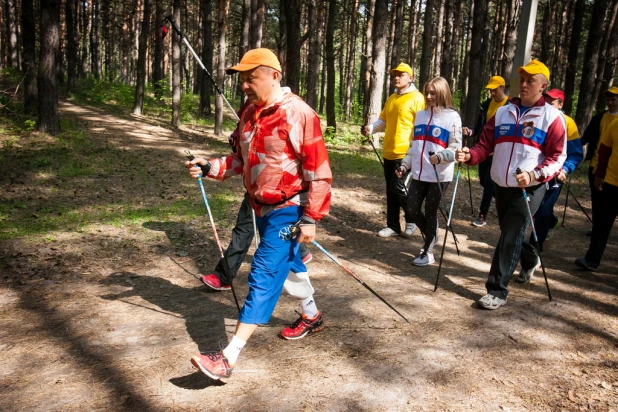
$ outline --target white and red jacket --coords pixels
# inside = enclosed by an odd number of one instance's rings
[[[412,179],[428,182],[437,182],[436,174],[430,160],[429,151],[440,155],[441,161],[436,167],[440,182],[450,182],[453,178],[455,151],[461,147],[462,137],[462,123],[458,112],[452,109],[440,108],[429,108],[417,113],[413,134],[413,140],[401,164],[412,172]]]
[[[284,90],[283,96],[272,104],[261,109],[252,104],[242,113],[237,129],[236,153],[225,157],[210,160],[212,166],[208,176],[220,180],[242,174],[244,185],[248,192],[251,205],[258,216],[264,216],[273,210],[293,205],[305,206],[304,215],[316,221],[328,214],[330,206],[332,176],[328,155],[322,134],[318,116],[300,97]]]
[[[479,141],[470,151],[470,159],[467,163],[471,165],[477,164],[493,152],[493,161],[491,171],[491,179],[501,187],[518,187],[515,176],[517,167],[524,171],[533,171],[537,179],[530,182],[529,186],[548,181],[560,172],[567,155],[567,140],[565,120],[560,111],[545,102],[542,96],[533,106],[522,112],[519,107],[519,98],[511,99],[512,104],[500,107],[493,118],[486,122]]]

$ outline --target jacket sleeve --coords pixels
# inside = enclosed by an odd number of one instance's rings
[[[548,181],[560,172],[566,158],[566,150],[567,142],[565,121],[563,116],[559,115],[554,120],[549,127],[544,141],[542,147],[542,151],[545,157],[542,163],[534,169],[537,182],[544,182]]]
[[[567,141],[567,157],[563,166],[563,168],[567,174],[571,174],[583,160],[583,149],[580,137],[575,139]]]
[[[298,141],[302,142],[297,153],[301,160],[303,180],[308,183],[308,199],[304,211],[304,216],[316,222],[320,220],[329,213],[331,196],[331,190],[332,176],[328,154],[322,133],[318,116],[312,111],[308,111],[300,115],[301,124],[299,128],[293,128],[290,133],[295,132],[300,134]]]
[[[230,177],[240,175],[243,173],[243,164],[241,156],[238,157],[239,151],[236,153],[219,158],[213,158],[209,160],[211,164],[211,168],[208,174],[209,177],[222,181]]]
[[[494,145],[495,117],[494,115],[484,126],[478,142],[470,149],[470,158],[467,164],[471,165],[475,165],[481,162],[487,158],[493,151]]]
[[[455,152],[462,147],[462,129],[461,118],[456,112],[453,116],[453,121],[451,127],[450,134],[449,132],[448,146],[447,148],[439,152],[443,160],[447,162],[455,162]]]
[[[596,176],[604,179],[605,177],[610,158],[613,150],[613,140],[612,135],[614,132],[614,122],[612,122],[611,127],[608,128],[601,138],[598,153],[598,160],[596,168],[594,172]]]

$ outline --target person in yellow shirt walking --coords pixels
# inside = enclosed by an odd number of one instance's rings
[[[403,235],[410,236],[417,230],[407,206],[405,181],[407,176],[399,179],[395,174],[410,145],[416,114],[425,108],[424,97],[413,84],[414,78],[413,69],[407,64],[401,63],[389,72],[394,76],[394,83],[396,90],[387,100],[384,107],[377,120],[360,128],[362,133],[366,137],[384,130],[383,149],[384,177],[386,182],[387,226],[378,232],[379,237],[390,237],[402,234],[400,222],[400,209],[404,210],[406,225]]]
[[[614,119],[602,134],[597,153],[597,162],[594,174],[594,186],[599,194],[599,205],[594,219],[590,244],[585,257],[576,259],[575,264],[584,269],[592,271],[597,271],[599,267],[605,248],[618,213],[618,119]]]
[[[595,216],[600,206],[600,201],[601,194],[595,187],[594,182],[595,176],[594,172],[597,164],[597,153],[600,143],[601,137],[613,120],[618,119],[618,87],[614,86],[609,89],[604,93],[607,109],[607,111],[596,115],[592,118],[584,132],[581,140],[583,145],[588,145],[585,160],[590,160],[588,176],[591,191],[592,213],[593,226],[594,226]],[[592,234],[592,230],[587,233],[588,237]]]
[[[499,76],[492,76],[485,87],[490,93],[490,97],[482,103],[476,124],[473,129],[466,127],[463,128],[463,134],[469,136],[479,136],[486,122],[490,120],[496,113],[499,108],[508,104],[508,97],[505,91],[506,87],[506,83],[503,77]],[[494,193],[494,183],[490,175],[490,171],[492,166],[493,154],[490,154],[483,162],[479,163],[478,171],[480,184],[483,188],[483,191],[478,218],[471,223],[477,227],[482,227],[486,225],[486,219]]]

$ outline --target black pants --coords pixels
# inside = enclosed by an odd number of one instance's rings
[[[519,261],[521,260],[522,269],[531,269],[537,262],[538,256],[535,248],[524,240],[526,230],[530,222],[528,210],[521,188],[507,188],[496,185],[495,190],[496,205],[501,233],[499,240],[494,253],[486,287],[488,293],[499,298],[506,299],[508,292],[507,287]],[[545,191],[545,183],[534,187],[526,188],[530,200],[529,205],[532,215],[535,214],[543,199]]]
[[[602,257],[613,226],[618,213],[618,187],[604,182],[603,189],[600,193],[600,204],[594,222],[590,244],[585,257],[589,262],[599,265]]]
[[[425,241],[423,249],[428,252],[432,252],[433,247],[436,241],[438,224],[437,219],[437,215],[441,201],[441,191],[438,183],[421,181],[412,179],[409,193],[408,206],[413,221],[424,235]],[[442,191],[445,191],[448,187],[449,182],[441,182]],[[425,213],[422,212],[422,205],[425,201]]]
[[[239,210],[236,224],[232,231],[232,238],[230,243],[224,254],[231,272],[230,275],[233,279],[236,275],[242,263],[245,258],[253,240],[254,234],[252,211],[249,201],[248,193],[245,194]],[[228,280],[224,271],[223,260],[220,259],[213,273],[221,280],[223,284],[228,284],[232,280]],[[310,252],[305,244],[301,243],[300,248],[301,257],[305,256]]]
[[[602,202],[601,197],[601,192],[597,190],[594,186],[594,181],[595,177],[594,172],[594,168],[589,166],[588,175],[589,185],[591,192],[592,216],[593,227],[594,226],[595,218],[596,214],[598,214],[601,202]]]
[[[410,213],[407,209],[406,189],[404,185],[407,174],[400,179],[395,175],[395,171],[401,164],[401,159],[397,160],[392,160],[384,159],[384,175],[386,183],[387,222],[387,226],[396,232],[401,234],[400,217],[400,208],[404,210],[405,221],[408,223],[414,223]]]
[[[491,203],[491,201],[494,195],[494,188],[495,184],[491,178],[491,172],[490,174],[493,159],[493,155],[489,155],[484,161],[480,163],[478,168],[479,178],[480,183],[483,188],[483,192],[480,207],[480,212],[483,216],[487,216]]]

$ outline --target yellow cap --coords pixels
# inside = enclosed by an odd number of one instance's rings
[[[531,75],[542,74],[546,77],[549,82],[550,78],[550,72],[546,65],[538,60],[532,60],[527,64],[518,68],[517,73],[520,74],[524,71]]]
[[[407,64],[402,62],[395,68],[389,71],[391,72],[388,72],[392,74],[397,71],[400,72],[404,72],[410,74],[410,76],[414,76],[414,73],[412,67]]]
[[[239,64],[226,69],[226,74],[233,74],[237,72],[243,72],[248,71],[260,66],[266,66],[281,72],[282,70],[280,63],[276,55],[271,50],[264,48],[255,48],[257,49],[250,50],[244,54]]]
[[[487,89],[495,89],[501,86],[506,86],[506,83],[504,78],[500,76],[494,76],[492,77],[491,77],[488,83],[485,87]]]
[[[611,87],[611,88],[606,91],[606,93],[610,93],[616,95],[618,95],[618,87],[614,86]]]

